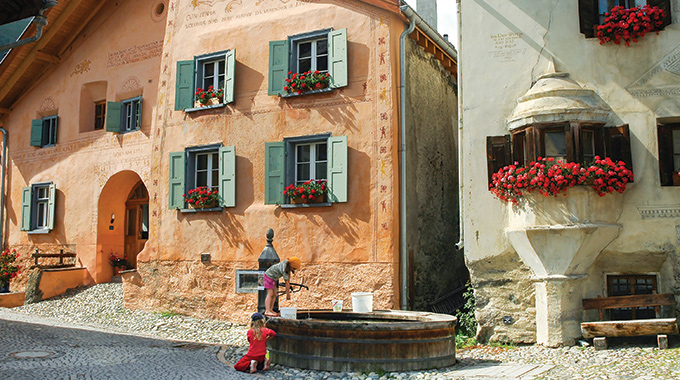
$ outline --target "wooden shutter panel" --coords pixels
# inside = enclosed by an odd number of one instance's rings
[[[288,75],[289,67],[289,40],[280,40],[278,41],[270,41],[269,46],[269,70],[268,95],[278,95],[283,92],[284,83]]]
[[[235,175],[236,165],[235,150],[234,146],[219,147],[219,186],[220,202],[222,207],[235,207],[235,198],[236,194]]]
[[[194,85],[194,60],[189,60],[185,61],[178,61],[177,64],[176,83],[175,102],[175,110],[183,110],[193,107],[194,95],[195,90]]]
[[[31,146],[42,147],[43,122],[42,119],[35,119],[31,121],[30,144]]]
[[[235,73],[235,50],[231,50],[226,53],[225,60],[225,79],[224,98],[223,102],[226,104],[234,102],[234,95]]]
[[[119,133],[121,129],[121,102],[107,102],[106,119],[105,130],[109,132]]]
[[[284,204],[284,198],[283,193],[284,189],[285,157],[285,147],[284,142],[270,142],[265,144],[265,204]]]
[[[660,182],[661,186],[673,186],[674,169],[673,150],[673,143],[672,128],[664,125],[658,125],[658,147],[659,151],[658,154],[660,177]]]
[[[606,156],[616,162],[623,161],[628,169],[633,170],[633,166],[630,140],[629,125],[627,124],[605,128],[605,140]]]
[[[332,202],[347,202],[348,190],[348,178],[347,155],[347,136],[339,136],[337,137],[330,137],[327,144],[328,154],[328,185],[330,189],[328,199]]]
[[[49,194],[48,203],[48,211],[47,218],[48,230],[53,230],[54,228],[55,213],[56,195],[56,187],[54,184],[50,184],[48,188],[49,189],[48,196]]]
[[[512,164],[512,148],[511,137],[509,134],[502,136],[487,136],[487,154],[488,176],[489,184],[492,180],[492,175],[505,166]]]
[[[331,87],[335,88],[347,86],[348,84],[348,73],[347,42],[347,29],[342,29],[335,31],[328,32],[328,68],[331,79]]]
[[[142,113],[142,107],[143,101],[142,96],[139,96],[138,99],[137,105],[138,109],[137,114],[139,115],[139,119],[135,121],[137,122],[136,128],[141,130],[143,114]]]
[[[666,16],[663,20],[662,25],[657,29],[660,30],[666,26],[670,24],[672,20],[671,15],[671,4],[670,0],[647,0],[647,4],[651,6],[655,6],[663,10]]]
[[[32,187],[22,187],[22,195],[21,218],[20,229],[23,231],[27,231],[31,230],[31,216],[32,194]]]
[[[185,152],[171,152],[169,155],[169,209],[180,209],[184,207],[185,177]]]
[[[579,0],[578,6],[580,25],[580,32],[586,36],[587,38],[591,38],[595,36],[594,28],[599,24],[599,9],[597,0]]]

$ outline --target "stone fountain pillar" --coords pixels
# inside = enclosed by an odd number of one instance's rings
[[[518,205],[509,205],[509,221],[506,233],[510,242],[522,260],[533,272],[536,292],[536,309],[537,343],[549,346],[570,345],[580,336],[580,325],[582,314],[581,298],[583,293],[581,280],[585,278],[588,270],[603,249],[618,236],[621,226],[616,223],[622,211],[622,195],[615,193],[601,197],[593,190],[584,186],[578,186],[567,190],[567,196],[562,195],[545,197],[538,194],[526,194],[524,201]]]

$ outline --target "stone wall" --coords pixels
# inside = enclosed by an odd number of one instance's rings
[[[455,78],[430,54],[426,52],[412,40],[408,39],[406,45],[406,111],[407,133],[406,139],[407,165],[407,220],[408,254],[412,271],[410,305],[415,310],[427,310],[429,304],[438,298],[454,290],[467,281],[468,275],[465,265],[463,253],[454,247],[459,239],[457,140],[457,102]]]

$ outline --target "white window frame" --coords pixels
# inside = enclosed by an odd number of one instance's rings
[[[194,188],[198,188],[200,186],[205,186],[213,190],[218,189],[219,183],[212,184],[212,175],[215,171],[218,175],[218,183],[219,181],[219,150],[210,150],[212,151],[194,152],[194,165],[193,169],[194,181]],[[198,158],[201,156],[206,156],[206,169],[198,169]],[[206,172],[206,184],[204,185],[198,183],[198,176],[199,172]]]
[[[42,147],[56,146],[57,134],[57,115],[53,115],[51,116],[47,116],[42,119],[43,126],[42,137]]]
[[[52,183],[40,183],[32,185],[32,192],[31,219],[30,223],[31,227],[31,231],[40,231],[49,229],[49,225],[48,216],[50,211],[49,208],[49,188]],[[40,197],[39,192],[44,190],[44,197]],[[43,213],[42,217],[39,216],[41,209]]]
[[[312,179],[319,180],[327,180],[328,174],[328,156],[325,160],[317,159],[320,145],[323,145],[327,156],[327,141],[317,141],[319,142],[303,143],[294,144],[295,154],[294,167],[294,183],[299,184]],[[298,148],[302,146],[310,146],[310,154],[309,161],[305,162],[300,162],[298,154]],[[309,164],[309,178],[300,178],[300,174],[298,171],[299,164]],[[318,177],[316,173],[316,168],[319,163],[326,163],[326,175],[323,177]]]
[[[327,73],[329,65],[328,62],[328,44],[325,55],[327,63],[325,70],[318,70],[317,63],[318,58],[324,56],[323,54],[319,55],[317,51],[317,41],[328,41],[328,35],[333,29],[325,29],[321,30],[289,37],[290,44],[290,48],[293,53],[289,65],[293,72],[299,73],[303,70],[300,69],[300,56],[299,45],[305,43],[311,43],[310,69],[304,71],[311,71],[313,72],[317,70],[322,73]]]
[[[141,128],[141,110],[142,96],[135,97],[121,101],[121,133],[136,131]]]
[[[263,274],[265,273],[258,270],[246,270],[236,269],[236,293],[257,293],[261,286],[264,291],[263,280]],[[242,287],[241,285],[245,276],[256,276],[258,280],[257,282],[258,286],[253,288],[254,287]]]

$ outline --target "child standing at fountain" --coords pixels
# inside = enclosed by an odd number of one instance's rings
[[[276,332],[270,329],[265,327],[264,316],[260,313],[254,313],[251,317],[251,328],[247,333],[247,339],[249,343],[249,348],[247,354],[236,363],[234,367],[238,371],[254,373],[258,370],[268,370],[270,367],[270,359],[266,358],[267,340],[276,336]]]
[[[273,265],[264,273],[264,286],[266,290],[265,309],[265,316],[270,317],[275,317],[280,315],[272,310],[277,296],[277,287],[279,278],[283,277],[285,284],[286,299],[291,301],[290,290],[290,274],[301,267],[301,260],[297,257],[289,257],[289,258],[279,263]]]

